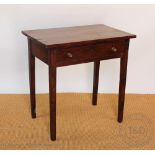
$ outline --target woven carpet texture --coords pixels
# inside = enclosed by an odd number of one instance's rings
[[[118,123],[117,118],[118,96],[114,94],[99,94],[97,106],[93,106],[91,103],[91,94],[83,93],[57,93],[57,141],[50,141],[49,124],[49,101],[48,94],[37,94],[37,119],[31,119],[30,110],[30,104],[29,95],[25,94],[20,95],[18,94],[14,95],[0,94],[0,149],[27,149],[25,150],[38,149],[75,150],[94,150],[133,149],[155,149],[155,109],[155,95],[146,95],[126,94],[124,117],[123,123]]]

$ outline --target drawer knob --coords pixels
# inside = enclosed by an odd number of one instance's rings
[[[71,58],[74,56],[70,53],[67,53],[67,55],[70,59]]]
[[[112,47],[112,51],[115,52],[117,51],[117,48],[116,47]]]

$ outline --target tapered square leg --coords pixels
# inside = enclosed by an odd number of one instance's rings
[[[94,64],[94,71],[93,84],[93,89],[92,102],[93,105],[97,105],[97,99],[98,89],[99,75],[100,61],[95,61]]]
[[[118,108],[118,122],[120,122],[120,124],[123,120],[124,103],[125,97],[125,93],[126,81],[127,69],[128,53],[129,40],[127,40],[126,43],[126,47],[122,57],[121,56],[120,63],[120,76],[119,89],[119,93]]]
[[[55,58],[55,51],[49,51],[48,55],[49,71],[49,97],[50,113],[50,136],[52,141],[56,140],[56,73]]]
[[[31,41],[32,40],[28,39],[28,49],[29,53],[28,51],[29,65],[29,78],[30,90],[30,94],[31,110],[31,114],[32,118],[36,118],[36,103],[35,88],[35,58],[32,53],[31,46]]]

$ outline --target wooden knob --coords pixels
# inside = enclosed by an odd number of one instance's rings
[[[71,58],[74,56],[70,53],[67,53],[67,55],[70,59]]]
[[[117,50],[117,48],[116,47],[112,47],[111,51],[112,50],[114,52],[118,51]]]

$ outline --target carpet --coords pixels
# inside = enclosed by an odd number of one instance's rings
[[[155,109],[155,95],[147,95],[127,94],[125,102],[124,119],[122,124],[117,122],[117,112],[118,102],[117,104],[118,97],[114,94],[99,94],[97,106],[91,106],[91,94],[83,93],[57,93],[57,141],[50,141],[49,130],[49,103],[48,94],[37,94],[37,119],[31,119],[30,110],[29,95],[25,94],[8,94],[0,94],[0,149],[8,150],[12,149],[17,150],[51,149],[62,150],[112,150],[129,149],[127,150],[136,149],[155,149]]]

